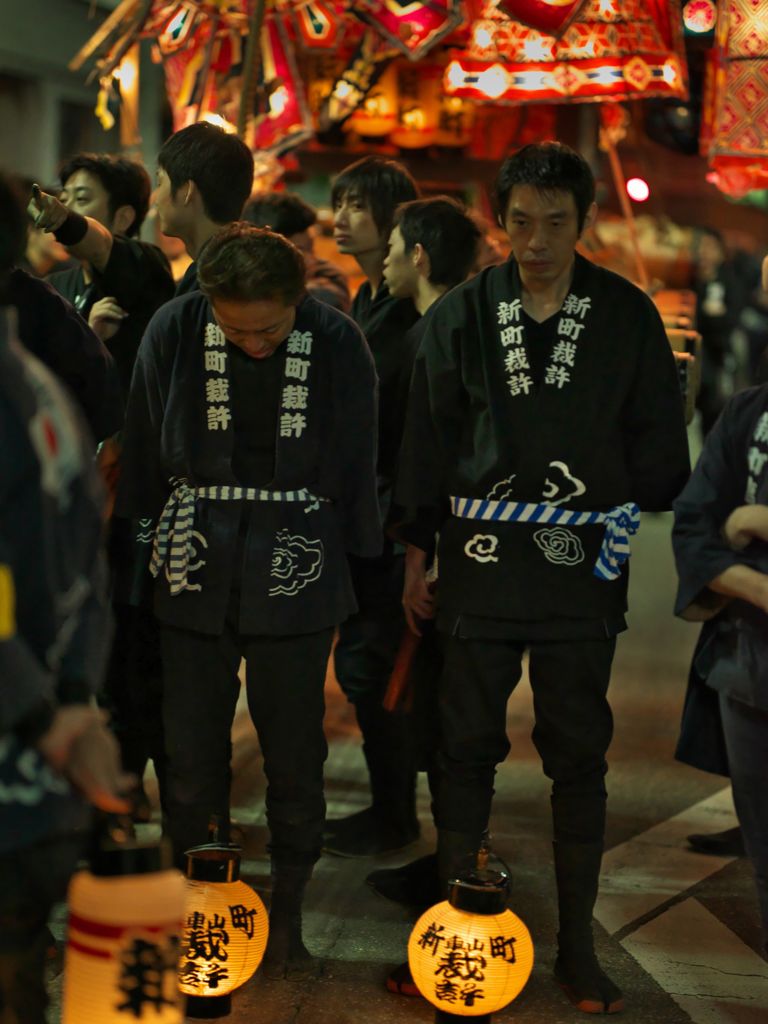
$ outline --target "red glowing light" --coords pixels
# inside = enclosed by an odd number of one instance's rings
[[[683,9],[683,18],[686,29],[694,33],[707,33],[713,29],[717,18],[717,8],[713,0],[688,0]]]
[[[644,202],[650,197],[650,189],[648,184],[644,179],[637,177],[633,177],[626,182],[626,190],[630,198],[636,202]]]

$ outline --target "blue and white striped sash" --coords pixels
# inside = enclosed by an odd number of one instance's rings
[[[166,562],[171,594],[175,596],[188,587],[187,573],[192,547],[195,510],[195,499],[200,498],[216,501],[245,501],[307,503],[306,513],[317,509],[320,503],[329,500],[314,495],[306,489],[287,491],[274,491],[248,487],[221,485],[191,488],[185,480],[172,479],[174,488],[166,503],[157,525],[150,567],[151,574],[156,577]]]
[[[640,524],[640,510],[634,502],[615,507],[605,512],[581,512],[545,503],[533,503],[450,497],[452,515],[461,518],[497,522],[521,522],[566,526],[579,526],[597,524],[605,526],[604,539],[593,572],[599,579],[609,581],[618,578],[622,567],[631,554],[629,537],[636,534]]]

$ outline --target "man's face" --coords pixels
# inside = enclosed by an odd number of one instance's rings
[[[356,257],[384,249],[384,242],[369,207],[357,196],[351,192],[347,192],[338,199],[334,207],[334,238],[339,251]]]
[[[113,221],[109,203],[109,195],[98,177],[83,169],[79,169],[72,174],[64,184],[59,197],[62,203],[69,209],[83,216],[91,217],[107,228],[111,230]]]
[[[180,188],[174,198],[170,180],[163,167],[159,167],[157,171],[157,184],[152,197],[152,202],[157,214],[159,228],[163,234],[173,237],[178,237],[190,219],[191,209],[183,203],[184,188]]]
[[[511,191],[504,216],[504,227],[511,241],[512,252],[520,268],[522,278],[544,284],[556,280],[567,271],[573,261],[575,247],[580,235],[576,203],[572,193],[563,191],[542,192],[529,185],[515,185]],[[588,214],[585,226],[594,218],[594,203]]]
[[[418,273],[413,261],[413,252],[406,254],[404,241],[399,224],[391,232],[389,243],[389,250],[384,262],[383,275],[391,295],[398,298],[412,297],[416,294],[418,281]]]
[[[294,305],[285,305],[281,299],[268,299],[249,301],[215,298],[210,301],[215,319],[229,341],[252,358],[261,359],[270,357],[288,336],[293,328],[296,310]]]

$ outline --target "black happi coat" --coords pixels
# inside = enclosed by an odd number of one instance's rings
[[[712,430],[691,479],[674,504],[675,518],[673,541],[680,584],[674,611],[680,615],[694,602],[702,606],[720,597],[707,589],[707,585],[730,566],[741,564],[768,573],[768,544],[756,540],[743,551],[733,551],[722,537],[721,529],[733,509],[746,504],[768,504],[768,385],[742,391],[729,402]],[[707,685],[747,704],[768,710],[768,616],[749,602],[732,599],[721,613],[704,625],[694,657],[694,669]]]
[[[306,489],[322,501],[286,502],[196,499],[187,588],[172,596],[165,567],[158,576],[154,606],[161,622],[214,635],[222,630],[234,586],[240,591],[239,629],[250,634],[285,635],[312,632],[338,623],[356,609],[345,554],[373,557],[381,550],[381,529],[376,494],[376,379],[372,359],[362,334],[348,317],[307,296],[298,304],[293,332],[271,358],[285,362],[276,420],[274,478],[258,485],[268,490],[286,492]],[[207,299],[198,292],[171,301],[153,317],[139,351],[128,406],[118,506],[119,515],[158,518],[172,489],[171,479],[185,479],[191,488],[242,485],[233,472],[234,425],[239,415],[227,395],[232,348],[217,328]],[[206,360],[211,351],[225,357],[214,373]]]
[[[439,528],[439,625],[452,629],[462,616],[531,623],[552,620],[616,618],[626,609],[627,571],[611,583],[596,578],[592,572],[604,535],[600,525],[543,528],[541,524],[474,521],[450,516],[449,496],[551,504],[571,510],[599,512],[633,501],[645,510],[666,510],[687,479],[689,464],[682,400],[673,357],[659,315],[649,298],[628,281],[577,256],[571,289],[555,322],[557,336],[544,363],[527,347],[520,276],[515,261],[488,269],[444,297],[433,309],[415,366],[395,497],[401,516],[394,533],[425,548],[428,530]],[[535,380],[535,366],[545,367]]]

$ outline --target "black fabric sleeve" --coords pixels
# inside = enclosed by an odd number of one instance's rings
[[[728,568],[738,564],[751,565],[749,554],[733,552],[721,535],[721,529],[730,513],[745,502],[746,475],[746,448],[748,441],[739,427],[745,419],[742,409],[745,398],[739,395],[729,403],[709,435],[693,474],[674,504],[675,518],[672,539],[679,581],[674,613],[680,615],[694,602],[700,603],[709,583]]]
[[[640,354],[635,370],[635,384],[629,401],[624,411],[623,422],[627,463],[632,484],[632,498],[643,511],[662,511],[671,508],[672,501],[685,485],[690,473],[690,465],[683,400],[675,362],[660,316],[650,299],[641,295],[642,306],[639,312],[639,324],[633,329],[640,334]]]
[[[101,294],[113,296],[128,313],[144,312],[146,321],[160,305],[170,300],[174,294],[174,284],[168,261],[160,249],[153,245],[115,235],[107,264],[102,271],[94,273],[94,279],[99,283]]]

